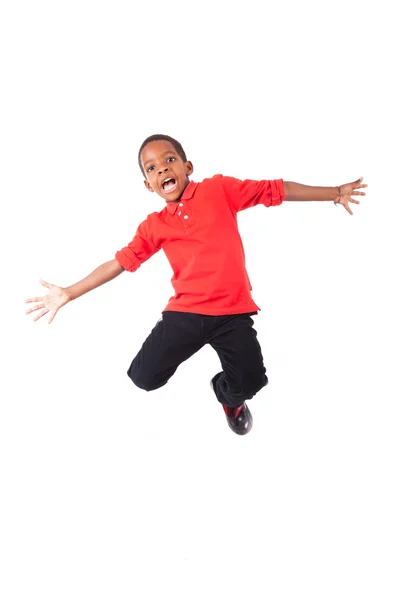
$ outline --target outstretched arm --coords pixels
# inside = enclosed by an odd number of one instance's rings
[[[285,197],[285,201],[332,201],[336,204],[342,204],[351,216],[353,213],[349,207],[349,203],[359,204],[359,200],[355,200],[350,196],[364,196],[365,192],[357,191],[361,188],[367,187],[367,184],[362,184],[363,176],[356,181],[336,187],[324,187],[308,186],[293,182],[284,182]]]
[[[41,311],[34,317],[34,321],[36,321],[47,313],[50,313],[48,323],[51,323],[59,309],[70,301],[77,298],[103,284],[113,279],[124,271],[124,269],[115,258],[101,265],[86,277],[78,282],[68,287],[64,288],[51,284],[43,280],[40,283],[49,290],[47,296],[35,297],[26,300],[26,303],[38,302],[38,303],[26,311],[26,315],[39,309]]]
[[[71,300],[75,299],[113,279],[122,273],[124,269],[116,259],[112,259],[96,268],[93,272],[83,279],[76,283],[66,288],[65,289]]]

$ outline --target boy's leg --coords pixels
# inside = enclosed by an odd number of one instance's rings
[[[172,311],[166,311],[143,344],[141,349],[133,361],[128,371],[128,375],[136,386],[147,391],[154,390],[166,384],[169,379],[175,372],[180,364],[186,360],[206,344],[203,338],[201,315]]]
[[[253,328],[254,320],[247,314],[233,315],[222,320],[209,334],[207,341],[217,352],[221,361],[223,371],[213,378],[213,387],[219,402],[229,407],[238,407],[246,400],[251,398],[268,383],[260,345],[257,339],[257,331]]]

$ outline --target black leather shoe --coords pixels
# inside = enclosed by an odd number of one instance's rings
[[[223,405],[229,427],[237,434],[242,435],[248,434],[252,427],[253,419],[251,413],[246,403],[244,401],[240,406],[234,408]]]
[[[230,407],[224,404],[222,404],[227,420],[228,424],[232,431],[239,435],[244,435],[250,432],[253,423],[253,419],[250,411],[246,403],[244,401],[242,404],[236,407]],[[218,375],[211,380],[211,386],[215,394],[215,384],[214,380],[218,379]]]

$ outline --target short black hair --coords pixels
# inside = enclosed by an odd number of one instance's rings
[[[146,138],[143,143],[142,143],[138,153],[138,163],[141,170],[142,174],[146,177],[143,167],[141,163],[141,154],[145,146],[151,142],[156,141],[160,141],[164,140],[170,142],[176,151],[179,156],[180,156],[185,163],[187,160],[186,154],[181,144],[175,139],[167,135],[161,134],[155,134]]]

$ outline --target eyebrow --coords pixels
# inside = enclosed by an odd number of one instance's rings
[[[163,154],[163,156],[168,155],[172,155],[170,154],[177,155],[177,153],[175,151],[171,150],[167,151],[166,150]],[[150,159],[143,163],[144,168],[148,163],[154,162],[154,159]]]

